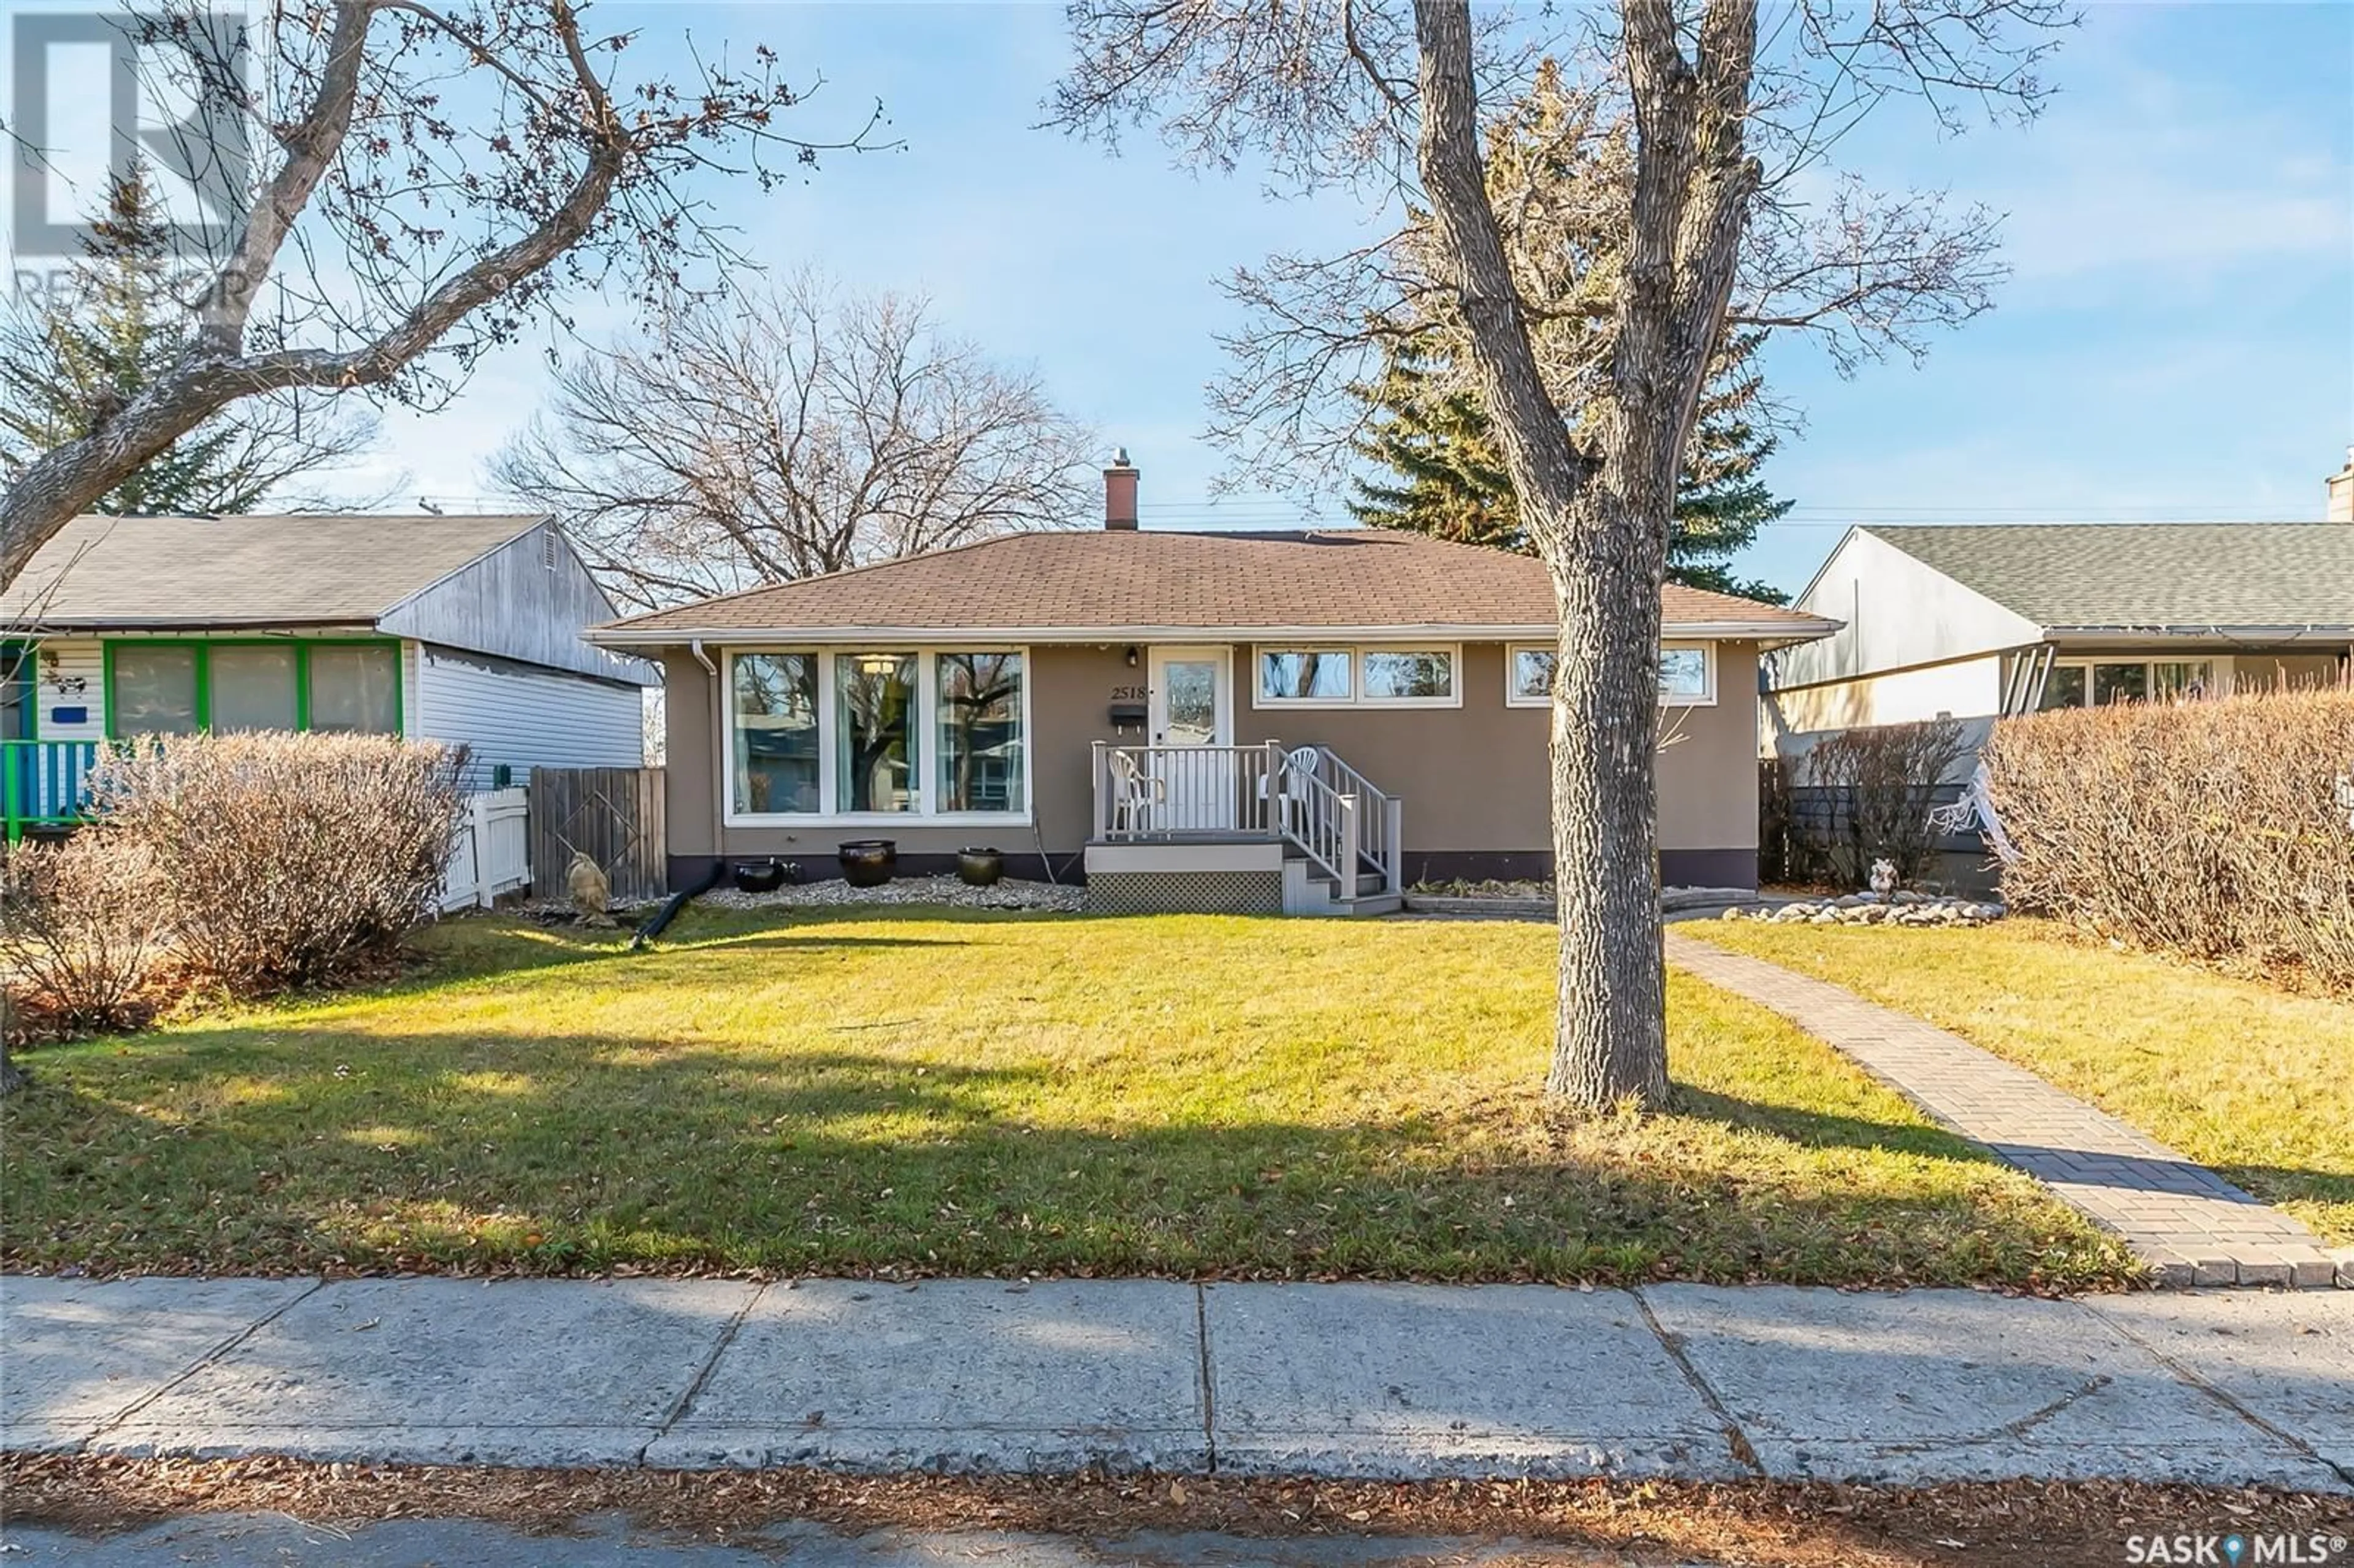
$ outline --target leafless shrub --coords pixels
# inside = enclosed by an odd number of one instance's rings
[[[440,884],[460,811],[463,750],[378,736],[265,734],[169,738],[110,758],[91,776],[91,803],[106,832],[144,850],[169,892],[175,948],[195,974],[244,996],[285,986],[331,983],[384,950],[427,913]]]
[[[1853,728],[1819,744],[1805,759],[1810,781],[1834,792],[1833,826],[1827,847],[1833,871],[1847,885],[1865,885],[1873,861],[1884,858],[1893,863],[1900,884],[1917,883],[1931,867],[1937,834],[1928,821],[1936,788],[1970,747],[1960,725],[1949,718],[1910,724]]]
[[[1818,838],[1808,832],[1796,790],[1803,760],[1777,755],[1759,761],[1759,797],[1760,828],[1759,876],[1767,885],[1803,885],[1827,874],[1823,848]]]
[[[2236,968],[2299,969],[2326,985],[2354,990],[2354,691],[2267,694],[2167,705],[2136,705],[2064,711],[2002,721],[1986,751],[1992,800],[2020,857],[2003,872],[2006,896],[2114,938]]]
[[[131,1028],[142,1021],[147,982],[164,947],[167,908],[153,862],[141,846],[119,834],[87,831],[61,843],[16,845],[0,866],[0,959],[11,991],[27,1010],[67,1030]]]

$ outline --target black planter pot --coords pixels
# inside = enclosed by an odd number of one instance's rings
[[[732,868],[732,878],[737,888],[747,893],[765,893],[774,891],[789,881],[798,881],[798,865],[774,857],[763,862],[738,862]]]
[[[977,887],[986,887],[995,885],[1003,876],[1004,862],[1002,853],[992,848],[967,847],[960,852],[957,858],[958,875],[964,884]]]
[[[896,841],[877,839],[843,842],[838,845],[837,859],[846,882],[854,887],[872,887],[889,883],[896,870]]]

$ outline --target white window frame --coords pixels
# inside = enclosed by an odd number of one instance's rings
[[[1660,652],[1696,650],[1703,655],[1704,692],[1698,697],[1672,696],[1662,688],[1659,694],[1660,706],[1681,708],[1716,705],[1719,700],[1717,645],[1712,640],[1661,640]],[[1551,695],[1525,696],[1516,692],[1514,676],[1517,653],[1524,652],[1558,652],[1554,644],[1525,641],[1506,644],[1502,663],[1505,706],[1522,708],[1549,708]]]
[[[727,647],[719,660],[723,826],[776,828],[881,828],[890,826],[1029,826],[1034,821],[1034,737],[1032,693],[1036,665],[1031,646],[991,642],[913,643],[881,640],[854,645],[749,644]],[[1023,664],[1021,697],[1023,809],[1016,812],[934,810],[939,762],[937,656],[941,654],[1018,652]],[[811,813],[741,811],[736,808],[734,785],[736,758],[735,662],[741,656],[779,654],[812,657],[817,661],[819,748],[823,763],[820,772],[820,810]],[[913,810],[847,812],[839,810],[838,726],[834,667],[838,656],[905,652],[917,658],[917,709],[924,716]]]
[[[1249,646],[1250,697],[1253,710],[1445,709],[1463,706],[1464,666],[1461,643],[1437,640],[1352,643],[1301,641],[1257,643]],[[1340,652],[1350,657],[1351,694],[1347,698],[1290,698],[1267,695],[1260,685],[1262,653]],[[1365,692],[1363,656],[1382,652],[1422,653],[1441,652],[1448,658],[1450,670],[1449,694],[1443,697],[1368,696]]]
[[[2054,657],[2052,670],[2069,667],[2084,669],[2087,708],[2096,705],[2092,701],[2094,683],[2092,670],[2094,665],[2141,665],[2144,671],[2146,690],[2154,685],[2153,668],[2159,663],[2209,663],[2211,676],[2206,695],[2210,697],[2232,694],[2235,679],[2232,656],[2202,652],[2177,657],[2086,654]]]

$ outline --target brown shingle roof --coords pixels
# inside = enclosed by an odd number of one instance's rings
[[[257,626],[372,622],[393,607],[533,527],[543,519],[526,515],[439,515],[287,514],[210,518],[85,516],[75,519],[42,547],[0,599],[0,622],[60,627]]]
[[[1206,631],[1438,630],[1529,634],[1553,625],[1555,612],[1548,570],[1535,559],[1413,534],[1366,529],[1276,533],[1099,532],[1019,534],[814,578],[759,588],[628,619],[591,637],[622,642],[727,634],[814,635],[867,630],[1042,633],[1197,629]],[[1714,632],[1795,641],[1829,632],[1836,623],[1729,596],[1670,585],[1662,595],[1670,629],[1736,628]]]

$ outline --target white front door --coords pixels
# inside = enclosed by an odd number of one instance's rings
[[[1212,832],[1234,828],[1236,819],[1236,776],[1233,756],[1231,672],[1230,652],[1223,647],[1152,647],[1149,650],[1150,721],[1152,746],[1152,832]]]

